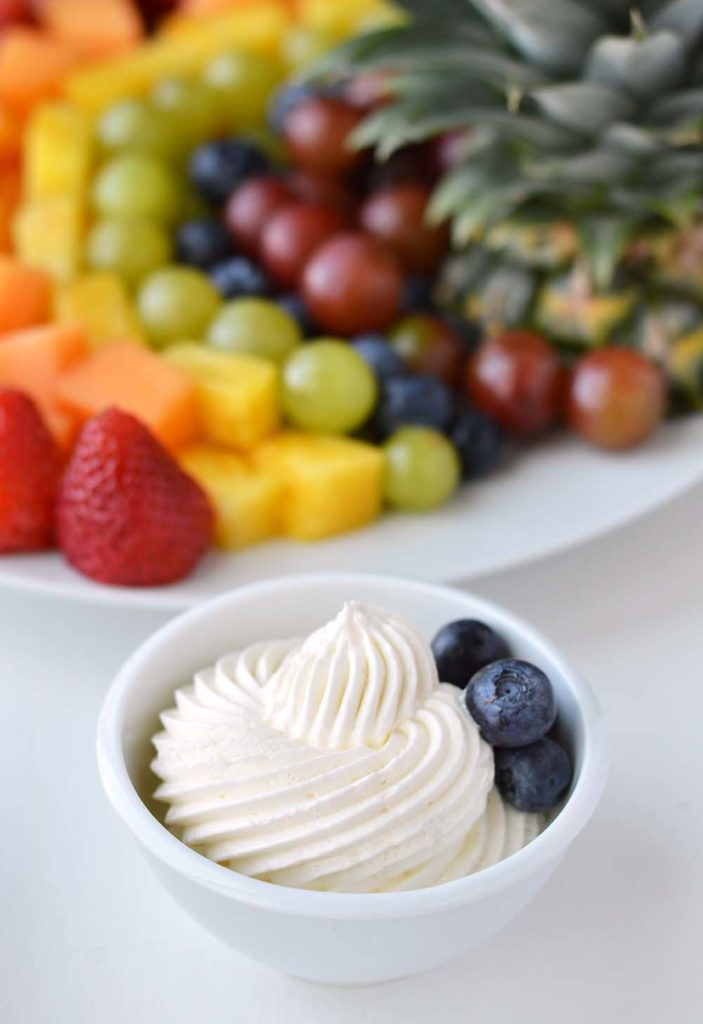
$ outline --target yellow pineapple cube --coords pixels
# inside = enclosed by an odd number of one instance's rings
[[[280,423],[280,407],[278,371],[272,362],[253,356],[219,352],[194,343],[174,345],[163,353],[165,358],[189,374],[196,384],[200,410],[201,429],[206,440],[224,446],[247,451],[275,433]]]
[[[68,97],[86,111],[97,114],[109,105],[130,96],[147,94],[163,78],[195,74],[213,58],[236,48],[250,49],[272,57],[279,52],[281,41],[290,24],[290,16],[282,3],[269,0],[260,0],[255,5],[206,19],[194,19],[163,36],[127,54],[81,69],[67,79],[64,90]]]
[[[179,458],[182,468],[197,481],[209,496],[215,513],[215,537],[217,545],[229,549],[237,549],[263,541],[279,534],[281,525],[282,484],[276,475],[268,471],[255,468],[242,456],[235,453],[203,445],[197,445],[181,451]]]
[[[88,185],[92,161],[92,133],[90,121],[83,112],[71,104],[55,102],[37,107],[29,120],[25,136],[24,161],[24,194],[30,199],[39,199],[59,194],[82,194]]]
[[[82,197],[66,193],[32,200],[24,203],[18,210],[13,223],[13,231],[17,255],[22,262],[42,270],[58,280],[68,280],[77,273],[82,261],[85,212]]]
[[[111,342],[129,340],[144,343],[143,331],[126,286],[119,275],[109,272],[98,271],[84,274],[57,286],[54,297],[54,312],[57,322],[81,323],[85,328],[90,344],[95,347]]]
[[[263,444],[252,454],[255,465],[278,475],[283,483],[284,492],[282,516],[284,534],[298,540],[318,540],[358,528],[377,518],[381,510],[381,489],[384,457],[378,448],[359,441],[338,437],[286,432]]]
[[[300,22],[304,25],[341,39],[365,28],[376,28],[404,20],[398,10],[390,3],[383,0],[299,0],[298,9]]]

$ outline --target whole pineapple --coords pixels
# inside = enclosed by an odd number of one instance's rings
[[[349,72],[388,69],[392,101],[369,116],[357,133],[357,144],[375,146],[383,158],[402,146],[452,131],[466,129],[465,155],[438,186],[430,213],[437,219],[451,218],[457,255],[447,265],[443,291],[490,327],[531,324],[566,346],[636,344],[667,363],[676,382],[695,404],[703,404],[703,0],[612,0],[398,0],[408,15],[406,23],[353,39],[336,56]]]

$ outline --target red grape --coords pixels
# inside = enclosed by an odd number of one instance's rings
[[[372,162],[367,173],[366,192],[374,193],[404,185],[425,185],[429,187],[435,183],[437,178],[433,149],[429,144],[421,143],[406,146],[396,151],[387,159],[381,162]]]
[[[402,289],[402,278],[395,261],[375,242],[364,235],[348,233],[334,238],[319,249],[306,266],[303,276],[303,297],[314,320],[325,330],[347,336],[373,331],[383,331],[394,321],[399,308]]]
[[[30,20],[32,13],[32,5],[30,0],[0,0],[0,28],[5,28],[17,23]]]
[[[225,224],[237,245],[246,253],[253,255],[257,253],[265,226],[272,216],[283,207],[294,202],[295,198],[292,192],[284,182],[273,178],[260,177],[248,180],[233,192],[227,203],[224,213]]]
[[[610,348],[588,354],[576,364],[570,383],[567,410],[569,424],[579,434],[592,444],[607,449],[625,449],[638,445],[654,432],[664,416],[666,407],[666,389],[664,375],[658,367],[636,351],[622,348]]]
[[[276,212],[266,225],[261,240],[260,252],[265,269],[282,288],[293,289],[297,286],[306,264],[318,248],[332,237],[344,230],[344,222],[337,214],[323,207],[300,203],[296,203]]]
[[[447,173],[459,164],[467,156],[470,134],[464,129],[449,132],[436,138],[433,145],[433,154],[436,173],[441,176]]]
[[[428,223],[426,216],[429,192],[418,184],[403,184],[371,196],[362,207],[360,219],[362,227],[394,255],[407,273],[420,275],[433,273],[448,247],[448,231],[446,226],[436,226]]]
[[[475,406],[493,417],[507,431],[527,437],[541,433],[557,422],[562,412],[565,386],[565,376],[556,352],[541,336],[527,331],[509,331],[482,344],[467,364],[466,381],[469,398]]]
[[[328,208],[338,214],[350,223],[355,219],[357,202],[355,194],[346,183],[333,177],[309,171],[299,170],[294,170],[289,173],[286,180],[288,185],[293,192],[301,201]]]
[[[363,160],[363,155],[350,146],[350,136],[363,117],[363,113],[342,100],[321,96],[297,104],[289,113],[284,126],[284,136],[291,161],[304,168],[326,174],[343,174],[352,170]]]
[[[465,351],[461,341],[453,330],[439,318],[424,314],[419,314],[406,317],[397,324],[390,333],[390,342],[393,349],[413,371],[435,375],[443,380],[450,386],[457,385],[464,358]]]
[[[390,82],[390,74],[385,71],[370,71],[356,76],[350,80],[345,89],[344,96],[347,102],[353,106],[367,112],[389,103],[392,97],[389,86]]]

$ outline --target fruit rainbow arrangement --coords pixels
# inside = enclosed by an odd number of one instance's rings
[[[533,438],[563,422],[598,447],[628,448],[648,438],[670,408],[699,407],[703,287],[700,266],[700,118],[702,11],[690,0],[650,3],[639,13],[615,2],[593,12],[574,0],[557,0],[566,20],[506,3],[507,19],[488,0],[419,4],[314,0],[33,0],[0,7],[0,552],[35,551],[56,542],[74,567],[100,582],[132,586],[169,583],[188,574],[211,542],[232,550],[278,536],[309,542],[361,527],[389,509],[428,511],[498,464],[507,438]]]

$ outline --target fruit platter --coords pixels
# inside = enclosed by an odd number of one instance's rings
[[[643,0],[643,4],[577,0],[177,0],[14,0],[0,4],[0,582],[98,600],[176,608],[256,578],[320,568],[387,571],[446,581],[468,578],[556,551],[623,523],[703,479],[703,160],[703,4],[698,0]]]

